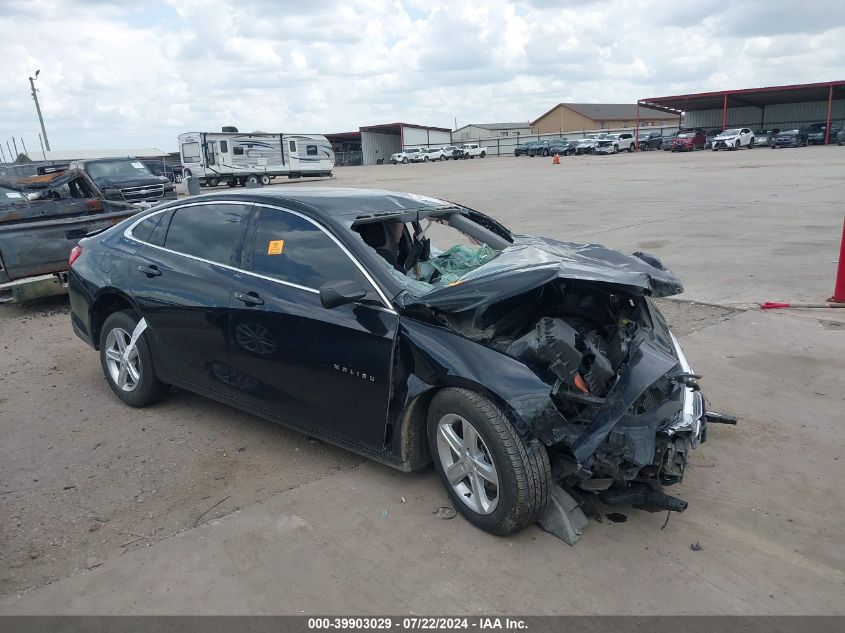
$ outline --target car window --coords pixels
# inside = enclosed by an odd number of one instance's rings
[[[170,250],[227,265],[232,265],[235,247],[240,240],[242,228],[241,223],[248,210],[246,205],[213,204],[190,206],[178,209],[173,213],[163,245]]]
[[[286,211],[265,208],[261,210],[255,237],[251,271],[276,279],[313,289],[318,289],[329,280],[354,280],[359,282],[363,288],[370,289],[370,285],[350,258],[329,236],[326,232],[308,220]]]
[[[133,237],[139,240],[146,242],[150,242],[150,237],[155,229],[161,221],[165,214],[163,213],[156,213],[146,217],[134,227],[131,232]]]

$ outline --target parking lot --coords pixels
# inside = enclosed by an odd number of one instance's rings
[[[669,517],[623,508],[601,522],[592,521],[580,543],[571,548],[535,526],[509,538],[494,538],[457,517],[446,521],[435,512],[448,500],[432,469],[409,476],[204,398],[178,390],[158,405],[140,411],[123,406],[106,387],[97,355],[72,335],[64,297],[28,305],[0,305],[0,428],[4,449],[0,469],[0,613],[354,613],[379,613],[842,614],[845,585],[845,442],[841,433],[845,392],[845,310],[759,312],[753,305],[767,300],[822,301],[832,292],[845,204],[845,147],[828,146],[786,150],[626,154],[561,158],[493,158],[408,165],[340,168],[319,186],[355,186],[408,191],[457,201],[488,213],[517,232],[654,253],[684,281],[685,294],[661,303],[714,409],[738,415],[739,425],[711,427],[709,441],[694,453],[684,483],[672,491],[690,503],[688,511]]]

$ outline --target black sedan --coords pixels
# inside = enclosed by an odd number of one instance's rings
[[[663,138],[661,132],[657,131],[645,132],[640,131],[639,146],[640,151],[647,151],[660,149],[663,142]]]
[[[808,135],[803,129],[793,129],[779,132],[773,139],[771,143],[772,149],[787,147],[802,147],[808,145]]]
[[[606,504],[625,504],[652,510],[684,510],[686,503],[663,492],[662,486],[681,482],[689,451],[706,439],[707,419],[702,394],[679,345],[651,298],[680,293],[683,286],[655,257],[640,252],[630,256],[593,244],[578,244],[516,235],[487,215],[453,203],[414,194],[338,188],[215,192],[150,209],[79,243],[71,255],[69,281],[72,326],[77,335],[97,351],[110,389],[126,404],[139,408],[161,399],[173,384],[321,438],[404,471],[419,470],[432,461],[454,505],[476,526],[497,534],[509,534],[539,520],[546,527],[568,507],[561,499],[597,493]],[[440,246],[431,240],[448,235]]]

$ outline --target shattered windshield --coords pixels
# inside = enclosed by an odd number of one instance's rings
[[[417,221],[400,215],[390,218],[353,223],[352,230],[359,234],[364,243],[380,255],[379,262],[411,294],[418,297],[440,287],[455,284],[465,275],[494,260],[509,243],[483,226],[469,219],[467,215],[453,208],[448,210],[429,212]],[[494,244],[485,243],[485,237]]]

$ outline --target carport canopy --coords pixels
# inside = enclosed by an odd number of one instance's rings
[[[749,106],[763,108],[774,105],[827,100],[827,122],[825,143],[829,143],[831,110],[834,99],[845,98],[845,80],[827,82],[708,92],[671,96],[639,99],[637,103],[638,110],[640,106],[680,115],[694,111],[722,109],[722,128],[727,127],[727,111],[730,106]],[[639,117],[637,123],[637,144],[638,146]]]

